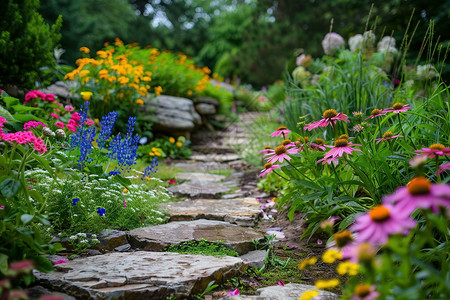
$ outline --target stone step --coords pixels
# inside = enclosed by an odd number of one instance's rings
[[[193,147],[192,145],[192,150],[205,154],[213,153],[220,154],[235,153],[235,151],[234,147],[229,146],[225,145],[194,145]]]
[[[185,299],[193,295],[204,291],[209,282],[214,281],[219,284],[238,274],[244,266],[240,258],[226,256],[220,258],[211,256],[193,255],[184,255],[176,253],[138,251],[131,253],[110,253],[98,256],[78,258],[62,264],[55,265],[55,272],[46,274],[35,271],[37,283],[54,291],[63,292],[79,299],[165,299],[170,296],[179,299]]]
[[[227,177],[223,175],[218,175],[206,173],[183,172],[182,172],[180,172],[174,177],[177,179],[181,180],[185,180],[196,181],[202,183],[207,183],[216,182],[224,180]]]
[[[160,205],[161,209],[165,210],[171,222],[176,221],[187,221],[201,219],[216,220],[223,221],[243,226],[254,226],[261,212],[260,208],[262,204],[254,198],[237,198],[233,199],[207,199],[189,200],[178,202],[164,203]]]
[[[160,225],[133,229],[127,233],[129,243],[136,249],[150,251],[163,251],[163,249],[171,245],[175,245],[192,240],[200,241],[201,239],[205,239],[211,242],[220,242],[228,248],[236,251],[241,255],[253,250],[254,245],[251,240],[259,240],[263,238],[262,234],[250,228],[234,225],[226,222],[200,219],[201,220],[173,222]]]
[[[193,155],[191,156],[191,160],[197,161],[208,162],[215,162],[224,163],[233,161],[238,160],[240,159],[240,155],[234,153],[231,153],[227,154],[201,154]]]
[[[228,164],[215,162],[205,162],[191,161],[187,161],[185,162],[180,162],[175,164],[174,166],[178,168],[182,169],[186,171],[200,171],[204,172],[206,171],[221,170],[225,170],[230,168]]]
[[[219,182],[208,182],[192,181],[188,181],[178,185],[172,186],[167,189],[178,197],[201,198],[214,198],[219,195],[230,191],[229,187]]]

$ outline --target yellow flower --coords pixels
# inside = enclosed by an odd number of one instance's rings
[[[85,76],[91,72],[88,70],[81,70],[79,74],[81,74],[78,76],[82,77]]]
[[[342,259],[342,253],[334,249],[329,249],[331,250],[327,250],[322,256],[322,258],[323,262],[328,263],[330,264],[335,262],[337,258],[338,259]]]
[[[144,81],[151,81],[151,77],[149,76],[145,76],[141,79]]]
[[[137,99],[136,102],[138,105],[143,105],[144,103],[145,102],[141,99]]]
[[[188,90],[187,93],[188,96],[191,96],[192,95],[192,91],[190,90]]]
[[[88,54],[90,51],[90,49],[86,47],[81,47],[80,49],[80,53],[81,52]]]
[[[338,264],[337,269],[338,274],[343,275],[347,274],[347,273],[352,276],[358,274],[359,266],[359,264],[352,263],[348,261],[346,261]]]
[[[155,156],[156,155],[152,152],[149,152],[150,157],[151,156]]]
[[[124,76],[120,76],[118,79],[119,82],[123,85],[129,82],[129,78],[128,78]]]
[[[118,46],[123,46],[124,45],[122,41],[118,38],[115,38],[115,45]]]
[[[102,58],[107,58],[108,54],[108,52],[100,50],[95,53]]]
[[[339,285],[340,283],[341,282],[337,279],[332,279],[330,280],[320,280],[316,281],[315,286],[316,287],[319,289],[331,289]]]
[[[183,144],[181,142],[177,142],[176,145],[177,147],[181,148]]]
[[[150,178],[147,176],[144,178],[148,181],[150,181]]]
[[[175,143],[175,138],[171,137],[169,139],[170,144],[171,143]]]
[[[94,121],[96,124],[100,124],[100,122],[98,118],[95,118]]]
[[[317,261],[317,257],[312,257],[308,259],[302,260],[298,265],[299,270],[303,270],[305,267],[314,265]]]
[[[90,100],[91,96],[92,96],[92,92],[86,91],[88,92],[82,92],[80,93],[83,99],[83,100],[87,101]]]
[[[319,294],[319,291],[315,290],[312,290],[304,292],[298,300],[310,300]]]
[[[98,147],[98,143],[96,141],[92,141],[92,145],[95,147]]]
[[[154,88],[154,91],[157,96],[160,96],[163,90],[161,86],[158,86]]]
[[[152,152],[156,152],[159,150],[157,148],[153,147],[151,148]]]
[[[123,191],[123,193],[128,193],[130,191],[128,189],[124,188]]]
[[[108,77],[108,70],[105,70],[103,69],[99,71],[99,78],[102,79],[107,79]]]
[[[157,151],[155,153],[156,156],[161,156],[161,153]]]

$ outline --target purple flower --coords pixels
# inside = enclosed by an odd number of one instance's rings
[[[72,201],[72,206],[76,206],[77,202],[81,201],[80,200],[79,198],[73,198]]]
[[[69,262],[65,259],[61,259],[59,260],[58,260],[52,263],[55,265]]]

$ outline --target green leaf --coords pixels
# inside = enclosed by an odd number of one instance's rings
[[[62,245],[61,243],[53,243],[52,245],[55,251],[58,252],[65,250],[65,249]]]
[[[42,272],[48,273],[54,270],[53,268],[53,264],[46,258],[42,256],[37,256],[32,259],[35,261],[37,269]]]
[[[103,174],[103,166],[101,165],[95,165],[91,166],[88,166],[87,168],[91,174],[99,175]]]
[[[31,197],[35,200],[36,200],[41,203],[45,202],[44,201],[44,199],[40,192],[39,192],[35,190],[29,190],[28,192]]]
[[[11,197],[15,196],[18,192],[21,186],[21,182],[13,178],[9,178],[5,180],[0,184],[0,189],[2,194],[6,197]]]
[[[12,106],[12,107],[16,113],[26,113],[38,110],[42,110],[40,108],[28,106],[22,105],[16,105]]]
[[[302,185],[309,188],[314,189],[312,190],[322,191],[323,189],[322,187],[316,184],[309,181],[298,179],[300,180],[294,180],[293,183]]]
[[[29,114],[15,114],[14,117],[17,121],[23,122],[34,121],[39,121],[45,123],[46,123],[46,121],[42,119],[41,119]]]
[[[32,153],[31,157],[36,160],[40,163],[42,164],[52,177],[54,177],[54,172],[50,165],[48,161],[41,156],[35,153]]]
[[[0,253],[0,273],[5,274],[8,268],[8,256],[5,254]]]
[[[120,175],[115,175],[114,178],[115,181],[123,185],[123,186],[127,186],[131,185],[131,181],[129,179],[121,177]]]
[[[45,218],[41,217],[37,217],[39,221],[43,224],[47,226],[49,226],[52,224]]]
[[[9,107],[13,105],[19,104],[20,103],[19,99],[12,97],[3,97],[2,101],[3,100],[6,104],[8,108]]]
[[[25,224],[26,224],[30,222],[34,217],[33,215],[26,214],[22,214],[20,218],[24,225]]]

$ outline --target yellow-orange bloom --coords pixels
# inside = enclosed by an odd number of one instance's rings
[[[80,93],[83,99],[83,100],[87,101],[90,100],[91,96],[93,95],[92,92],[86,91],[87,92],[82,92]]]
[[[154,88],[154,91],[157,96],[160,96],[163,90],[161,86],[158,86]]]
[[[302,261],[298,264],[298,268],[301,270],[303,270],[305,267],[314,265],[317,261],[317,257],[312,257],[307,259],[306,259]]]
[[[342,259],[342,254],[341,252],[334,249],[329,249],[331,250],[327,250],[322,256],[322,258],[323,262],[328,263],[330,264],[335,262],[338,259]]]
[[[81,47],[80,49],[80,53],[81,52],[88,54],[90,51],[90,49],[86,47]]]
[[[319,294],[319,291],[315,290],[305,291],[300,297],[299,300],[310,300],[312,299]]]
[[[79,76],[81,77],[85,76],[91,72],[88,70],[82,70],[79,72]]]
[[[177,147],[181,148],[183,144],[181,142],[177,142],[176,145]]]
[[[129,78],[128,78],[124,76],[120,76],[118,79],[119,82],[123,85],[129,82]]]
[[[315,286],[319,289],[330,289],[335,287],[339,285],[340,283],[341,282],[337,279],[332,279],[330,280],[320,280],[316,281]]]
[[[99,71],[99,78],[102,79],[107,79],[108,77],[108,70],[105,70],[103,69]]]
[[[171,143],[175,143],[175,138],[171,137],[169,139],[170,144]]]
[[[138,105],[143,105],[144,103],[145,102],[141,99],[137,99],[136,102]]]

